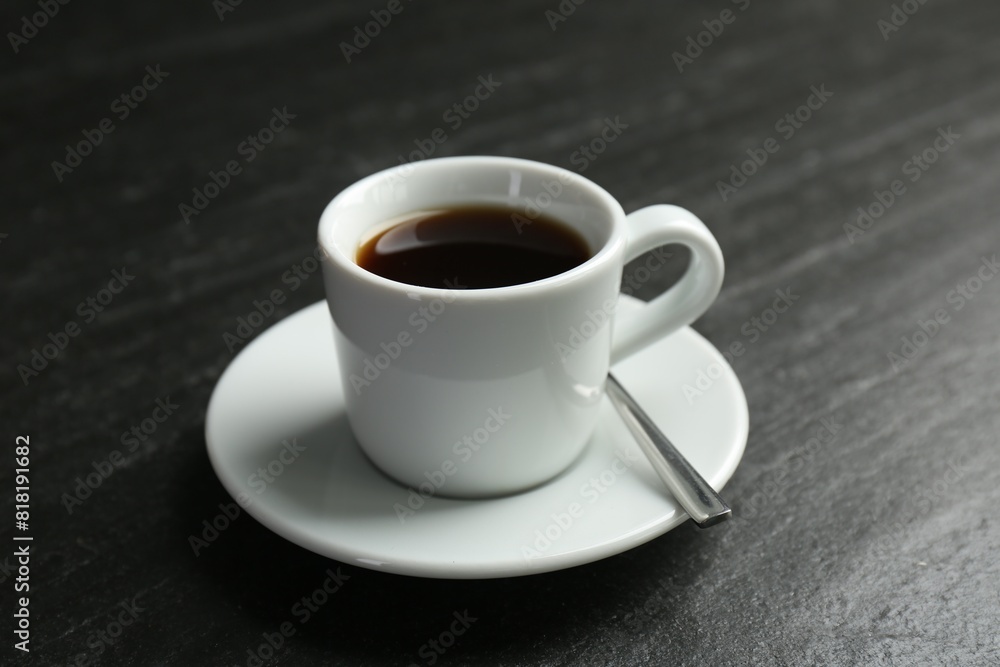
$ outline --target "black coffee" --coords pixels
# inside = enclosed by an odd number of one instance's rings
[[[422,286],[476,289],[500,287],[532,282],[560,274],[585,262],[591,255],[588,245],[577,231],[544,214],[530,220],[512,209],[484,206],[465,206],[455,208],[415,213],[361,245],[357,253],[356,263],[373,273],[399,282]]]

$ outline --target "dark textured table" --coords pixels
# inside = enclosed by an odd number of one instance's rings
[[[4,287],[0,565],[1,665],[239,665],[274,664],[635,665],[1000,665],[1000,525],[997,520],[1000,412],[999,188],[1000,110],[1000,6],[987,0],[646,3],[573,2],[433,3],[387,0],[360,4],[305,2],[88,3],[16,0],[0,10],[5,34],[0,164],[5,207],[0,236],[0,271]],[[427,140],[440,127],[446,137],[432,155],[497,154],[533,158],[583,172],[633,209],[656,202],[678,203],[701,215],[720,241],[729,270],[718,303],[694,326],[722,350],[742,342],[732,361],[749,397],[751,428],[745,457],[725,491],[737,518],[703,533],[689,524],[617,557],[553,574],[485,581],[436,581],[378,573],[329,561],[279,538],[244,514],[195,557],[190,541],[229,499],[208,465],[203,432],[207,397],[241,342],[223,338],[274,288],[288,297],[265,322],[271,324],[322,298],[320,279],[305,273],[293,290],[281,277],[311,254],[318,215],[331,196],[362,175],[432,152]],[[323,584],[330,569],[343,586],[303,624],[289,610]],[[16,437],[29,436],[29,510],[16,509]],[[16,650],[17,585],[30,585],[30,654]],[[426,646],[465,611],[477,620],[442,655]],[[19,575],[14,536],[33,537],[28,576]],[[680,275],[679,261],[640,289],[646,298]],[[595,142],[606,122],[620,123],[612,142]],[[29,511],[29,530],[15,529],[15,511]],[[295,634],[274,639],[289,620]]]

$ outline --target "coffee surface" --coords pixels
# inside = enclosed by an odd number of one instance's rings
[[[361,267],[378,275],[403,283],[428,287],[479,289],[501,287],[532,282],[560,274],[585,262],[591,255],[588,244],[576,230],[550,216],[542,215],[530,220],[512,209],[486,206],[466,206],[430,211],[416,212],[363,243],[357,251],[356,261]]]

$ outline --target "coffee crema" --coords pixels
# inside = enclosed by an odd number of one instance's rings
[[[591,257],[590,248],[580,233],[568,225],[544,214],[529,220],[513,209],[495,206],[470,205],[416,212],[402,217],[399,222],[362,243],[356,253],[356,263],[370,272],[402,283],[435,288],[485,289],[529,283],[554,276],[579,266]]]

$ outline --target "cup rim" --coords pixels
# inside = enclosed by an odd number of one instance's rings
[[[434,158],[394,166],[371,174],[353,183],[342,190],[326,205],[320,218],[318,229],[318,243],[326,260],[337,264],[339,268],[356,278],[388,289],[405,290],[407,294],[436,298],[444,295],[464,300],[487,299],[501,299],[560,287],[596,270],[614,257],[617,251],[625,242],[625,213],[618,201],[603,188],[584,176],[561,167],[531,160],[509,157],[476,155]],[[449,165],[456,170],[473,166],[510,167],[547,172],[561,181],[587,190],[610,214],[610,233],[604,244],[588,259],[572,269],[540,280],[501,287],[462,289],[430,287],[401,282],[378,275],[360,266],[337,247],[332,238],[337,208],[359,191],[371,188],[374,184],[396,176],[407,178],[413,169],[426,169]]]

